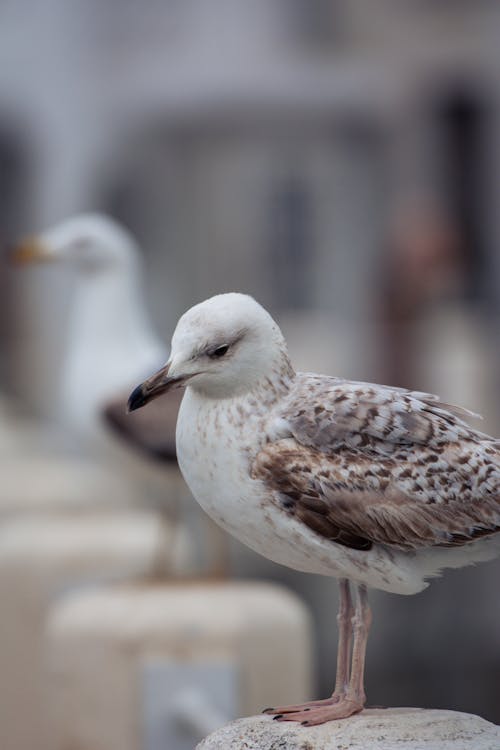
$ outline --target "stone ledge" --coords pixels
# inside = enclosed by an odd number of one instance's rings
[[[266,716],[254,716],[237,720],[215,731],[197,746],[197,750],[500,750],[500,727],[474,715],[444,710],[432,710],[413,708],[391,708],[387,709],[366,709],[361,713],[341,721],[334,721],[315,727],[303,727],[293,722],[279,723]]]

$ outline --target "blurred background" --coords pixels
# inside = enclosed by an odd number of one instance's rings
[[[166,350],[178,316],[193,304],[221,291],[248,291],[270,310],[285,332],[295,367],[428,391],[485,415],[481,430],[500,434],[500,208],[500,6],[490,1],[362,0],[160,0],[79,2],[5,1],[0,6],[0,240],[5,246],[81,212],[99,211],[115,218],[133,233],[142,254],[145,307]],[[25,573],[49,514],[38,503],[40,493],[64,496],[51,518],[62,512],[67,521],[94,491],[93,508],[116,492],[113,512],[119,515],[124,488],[111,490],[121,463],[108,463],[55,418],[59,374],[72,339],[71,312],[79,281],[73,269],[35,266],[19,269],[3,263],[0,273],[0,367],[3,467],[4,560],[11,561],[21,533],[19,504],[13,511],[11,498],[24,493],[31,530],[21,554]],[[449,573],[422,594],[409,598],[371,592],[375,617],[366,664],[369,704],[438,707],[468,711],[499,723],[500,634],[499,562]],[[231,541],[225,573],[230,581],[272,581],[294,592],[312,613],[312,696],[330,694],[335,672],[337,590],[335,581],[303,575],[278,567]],[[95,571],[50,591],[49,606],[85,581],[117,577]],[[4,564],[6,596],[20,589],[19,567]],[[22,690],[12,691],[3,671],[0,690],[23,715]],[[213,531],[199,521],[191,524],[188,548]],[[70,461],[79,478],[60,486],[61,473]],[[4,750],[30,750],[26,740],[17,737]],[[13,661],[8,675],[14,684],[20,663]],[[185,494],[180,482],[172,482],[169,493]],[[54,529],[41,557],[59,538]],[[86,483],[97,470],[103,472],[90,488]],[[133,497],[126,504],[129,509],[141,506]],[[16,622],[4,637],[15,638]],[[73,498],[76,484],[83,497]]]

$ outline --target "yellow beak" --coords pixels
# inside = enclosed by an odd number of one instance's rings
[[[35,237],[29,237],[14,246],[10,253],[10,261],[15,265],[21,266],[36,263],[54,261],[53,256],[43,244]]]

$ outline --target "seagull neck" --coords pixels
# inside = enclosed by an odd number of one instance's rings
[[[149,327],[142,303],[138,276],[129,268],[114,268],[110,271],[86,278],[82,282],[76,294],[74,314],[72,322],[74,334],[80,345],[95,345],[98,341],[118,343],[123,340],[147,339]]]
[[[271,370],[269,374],[261,378],[251,390],[247,391],[245,395],[246,400],[250,402],[254,409],[258,408],[263,412],[267,411],[280,399],[286,396],[292,386],[296,374],[287,355]]]

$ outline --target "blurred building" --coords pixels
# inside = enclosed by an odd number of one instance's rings
[[[485,429],[499,433],[500,214],[496,205],[500,184],[500,5],[491,2],[362,0],[169,0],[74,2],[4,2],[0,8],[0,239],[4,240],[44,227],[74,212],[96,209],[110,212],[134,230],[144,251],[151,312],[166,340],[179,314],[193,303],[220,291],[247,290],[280,317],[297,365],[366,380],[379,380],[435,391],[486,415]],[[1,279],[3,384],[43,415],[57,396],[54,374],[64,351],[72,276],[37,269],[21,275],[4,268]],[[304,593],[318,609],[325,602],[326,582],[298,577]],[[263,575],[294,577],[240,553],[240,573],[260,564]],[[326,648],[335,602],[326,607],[320,643]],[[500,648],[497,638],[495,659],[488,674],[500,666]],[[323,683],[334,673],[323,657]]]
[[[6,3],[1,10],[0,151],[2,166],[2,232],[4,237],[46,225],[81,209],[106,208],[126,221],[138,234],[148,261],[152,309],[167,335],[179,312],[191,303],[222,289],[248,289],[273,310],[329,311],[370,349],[371,326],[379,308],[380,285],[372,283],[387,274],[386,242],[389,223],[404,203],[419,195],[436,211],[445,212],[461,237],[462,299],[498,309],[497,214],[492,197],[498,176],[496,111],[498,98],[496,21],[499,12],[494,4],[424,3],[299,1],[214,2],[68,3]],[[45,347],[37,347],[41,331],[50,323],[54,359],[64,340],[59,311],[48,311],[44,294],[39,302],[20,280],[24,300],[15,343],[18,380],[25,358],[39,357],[38,395],[26,381],[18,386],[31,393],[38,407],[50,393],[52,380]],[[378,373],[377,351],[368,351],[356,361],[339,363],[345,374]],[[49,295],[59,304],[65,294]]]

